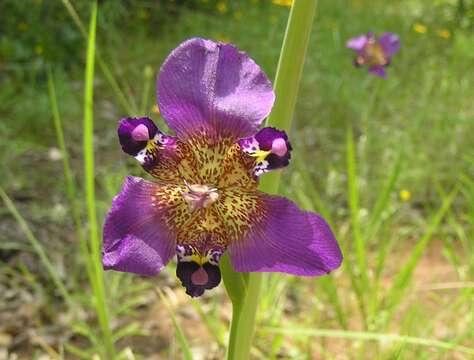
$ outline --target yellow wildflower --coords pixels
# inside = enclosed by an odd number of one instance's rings
[[[29,27],[29,25],[25,22],[19,22],[17,25],[18,30],[22,31],[22,32],[26,31]]]
[[[43,52],[43,47],[41,45],[37,44],[34,49],[34,51],[37,55],[41,55]]]
[[[447,39],[451,37],[451,32],[447,29],[440,29],[436,31],[437,35],[442,38]]]
[[[240,21],[242,17],[242,12],[239,10],[237,10],[234,14],[234,16],[233,14],[235,20],[238,21]]]
[[[153,112],[151,113],[160,114],[160,110],[157,104],[154,104],[152,107],[151,111]]]
[[[424,25],[420,23],[415,23],[413,26],[413,30],[418,33],[423,34],[425,34],[427,31],[427,27]]]
[[[227,3],[223,1],[221,1],[217,3],[217,8],[218,12],[222,14],[226,12],[227,12],[228,6],[227,8]]]
[[[410,191],[406,189],[402,189],[399,194],[400,199],[404,202],[408,202],[411,198],[411,193]]]
[[[293,2],[293,0],[272,0],[272,3],[276,5],[283,6],[291,7]]]

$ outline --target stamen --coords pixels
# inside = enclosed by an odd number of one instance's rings
[[[219,196],[216,188],[211,188],[206,185],[196,184],[190,185],[184,180],[185,184],[188,189],[188,192],[182,192],[183,197],[189,206],[189,211],[193,212],[199,209],[208,207],[218,200]]]

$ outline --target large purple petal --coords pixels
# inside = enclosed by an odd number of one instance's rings
[[[387,57],[390,57],[400,50],[400,40],[399,36],[393,33],[387,32],[382,34],[379,40],[380,45],[382,48],[384,52]]]
[[[247,272],[281,272],[299,275],[311,276],[326,274],[340,266],[342,259],[342,254],[331,230],[325,221],[319,215],[299,209],[293,202],[279,196],[262,195],[263,207],[263,218],[249,230],[244,239],[234,241],[228,248],[233,266],[236,271]]]
[[[130,176],[125,179],[121,192],[113,199],[112,206],[105,220],[103,236],[103,265],[106,270],[111,269],[119,271],[128,272],[149,276],[156,275],[166,264],[175,253],[175,243],[174,238],[165,224],[163,208],[158,206],[154,197],[160,185],[139,178]]]
[[[361,52],[364,48],[368,41],[368,36],[364,35],[362,35],[357,37],[351,38],[347,41],[346,46],[348,48],[358,52]]]
[[[158,101],[161,113],[166,120],[170,128],[174,130],[178,136],[187,136],[202,130],[206,131],[210,135],[238,138],[248,136],[253,134],[266,116],[270,113],[275,97],[271,83],[263,71],[252,59],[232,45],[215,42],[198,38],[194,38],[184,42],[169,55],[161,68],[157,83]]]

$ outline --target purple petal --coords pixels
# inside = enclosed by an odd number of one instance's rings
[[[103,265],[105,270],[112,269],[118,271],[129,272],[149,276],[156,275],[166,264],[175,253],[175,245],[174,238],[165,224],[164,209],[159,207],[152,199],[160,185],[135,177],[128,176],[125,180],[121,192],[113,199],[112,206],[105,220],[103,235]]]
[[[118,133],[120,143],[124,152],[133,156],[135,156],[147,146],[148,141],[154,138],[158,131],[158,129],[151,119],[145,117],[141,118],[124,118],[119,122]]]
[[[399,36],[393,33],[388,32],[384,33],[383,33],[379,40],[380,45],[382,48],[386,56],[389,57],[393,55],[399,51],[400,49],[400,41]]]
[[[194,38],[184,42],[170,54],[164,63],[159,74],[157,86],[159,107],[170,128],[174,130],[178,136],[187,136],[202,130],[210,134],[214,134],[224,137],[232,137],[236,138],[248,136],[254,133],[265,117],[270,113],[275,97],[271,83],[257,64],[245,54],[232,45],[219,43],[198,38]]]
[[[346,44],[346,47],[355,51],[360,52],[361,52],[367,43],[368,39],[368,36],[366,35],[360,35],[362,36],[355,37],[348,40]]]
[[[255,163],[254,172],[256,176],[269,171],[285,167],[289,164],[289,160],[291,157],[291,152],[292,148],[287,135],[285,132],[269,127],[267,127],[260,130],[255,136],[242,139],[238,142],[240,147],[243,151],[256,159]]]
[[[262,195],[264,216],[262,220],[251,228],[244,239],[234,241],[228,248],[233,266],[236,271],[247,272],[281,272],[306,276],[323,275],[339,267],[342,261],[342,254],[331,230],[325,221],[319,215],[301,210],[293,203],[285,198],[267,195]]]
[[[384,67],[380,65],[375,65],[370,67],[369,67],[368,71],[372,74],[383,78],[386,78],[386,71]]]

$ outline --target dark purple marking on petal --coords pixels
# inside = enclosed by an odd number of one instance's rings
[[[176,251],[178,262],[176,273],[177,277],[181,280],[182,285],[186,288],[186,293],[193,297],[201,296],[205,290],[208,290],[218,286],[221,280],[221,275],[219,267],[219,261],[223,252],[219,249],[209,249],[202,255],[195,247],[188,245],[176,245]]]
[[[199,38],[193,38],[184,42],[171,53],[165,61],[161,68],[157,83],[158,103],[162,114],[171,129],[175,131],[178,137],[186,137],[204,131],[207,135],[237,138],[248,136],[255,132],[262,121],[270,112],[275,98],[271,83],[259,66],[246,54],[240,51],[234,45],[213,42]]]
[[[331,230],[323,218],[316,214],[299,209],[296,204],[282,197],[262,194],[263,208],[263,218],[251,228],[244,238],[231,243],[228,248],[232,264],[236,271],[245,272],[282,272],[297,275],[309,276],[324,275],[339,267],[342,261],[342,254]]]
[[[398,35],[393,33],[388,32],[384,33],[383,33],[379,39],[379,43],[387,57],[391,57],[392,56],[400,50],[400,39]]]
[[[386,72],[384,68],[385,67],[380,65],[377,65],[369,67],[368,71],[372,74],[383,78],[386,78]]]
[[[160,160],[160,151],[166,148],[171,151],[176,143],[176,138],[165,135],[158,129],[151,119],[145,117],[140,118],[124,118],[120,121],[118,129],[118,135],[123,151],[135,157],[140,163],[146,171],[151,171],[157,164]]]
[[[258,176],[266,172],[288,166],[291,155],[292,148],[286,133],[271,127],[267,127],[260,130],[255,136],[239,140],[239,145],[244,152],[256,158],[256,164],[254,170],[255,175]]]
[[[221,273],[218,265],[214,265],[208,262],[201,266],[193,261],[178,261],[176,272],[177,277],[181,280],[182,286],[186,287],[186,293],[192,297],[197,297],[202,295],[206,289],[208,290],[218,286],[221,280]]]
[[[125,118],[121,119],[118,129],[118,134],[120,143],[124,152],[133,156],[135,156],[147,146],[148,140],[152,140],[158,131],[158,129],[151,119],[144,117],[141,118]],[[137,132],[137,129],[142,131]],[[145,133],[147,137],[144,137]]]
[[[161,209],[153,205],[152,197],[158,185],[140,178],[127,176],[119,194],[113,199],[111,208],[104,223],[102,258],[103,265],[106,270],[112,269],[118,271],[135,273],[140,275],[151,276],[156,275],[168,262],[175,252],[175,246],[174,237],[166,226]]]

